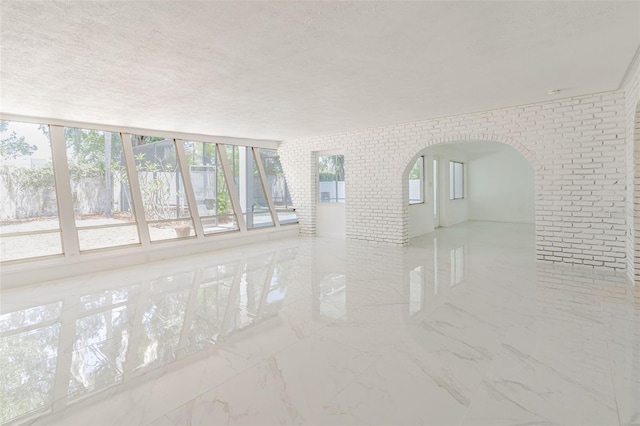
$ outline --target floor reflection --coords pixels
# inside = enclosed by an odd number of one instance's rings
[[[5,423],[38,414],[62,410],[77,400],[133,379],[153,369],[214,345],[221,339],[277,314],[287,292],[287,276],[296,253],[295,248],[273,252],[244,260],[162,275],[120,287],[78,296],[68,296],[61,300],[0,315],[0,354],[2,361],[2,403],[0,422]]]
[[[301,423],[494,424],[505,411],[520,422],[534,424],[619,424],[633,424],[640,416],[637,403],[640,389],[640,304],[619,273],[535,263],[531,228],[474,224],[443,230],[416,240],[404,248],[322,239],[298,239],[157,263],[98,275],[2,292],[0,323],[0,421],[11,424],[136,424]]]

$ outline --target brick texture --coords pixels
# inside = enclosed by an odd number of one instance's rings
[[[315,230],[316,180],[316,151],[339,149],[345,153],[346,185],[346,235],[348,239],[380,242],[400,245],[408,243],[408,189],[405,181],[411,161],[420,150],[432,145],[458,142],[495,141],[511,145],[531,162],[535,171],[537,258],[543,260],[625,269],[627,265],[628,206],[626,202],[627,154],[628,142],[625,91],[615,91],[497,110],[380,127],[319,137],[285,141],[281,144],[279,152],[299,217],[302,234],[313,235]]]
[[[626,217],[627,227],[627,273],[633,283],[640,282],[640,103],[640,57],[636,57],[636,61],[631,68],[624,85],[625,104],[626,144],[626,160],[627,176],[626,183],[627,189],[626,193],[627,201]]]

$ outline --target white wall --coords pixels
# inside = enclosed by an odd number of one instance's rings
[[[408,225],[409,229],[409,238],[413,238],[422,235],[428,234],[434,230],[434,224],[433,213],[431,204],[422,203],[420,204],[415,204],[409,205],[409,221]]]
[[[317,215],[316,236],[345,239],[346,225],[345,203],[339,203],[319,202],[316,208]]]
[[[535,213],[534,171],[528,161],[519,153],[507,145],[495,142],[475,142],[430,147],[420,152],[425,158],[428,168],[426,173],[425,204],[409,205],[409,239],[434,231],[432,160],[435,156],[439,158],[440,226],[448,227],[470,220],[522,223],[534,223]],[[464,198],[460,200],[450,200],[450,184],[449,161],[463,162],[464,166]]]
[[[532,164],[535,171],[537,259],[544,260],[625,269],[627,252],[626,155],[625,94],[619,90],[528,105],[386,126],[282,142],[279,151],[300,221],[301,234],[316,234],[316,166],[312,153],[321,150],[343,150],[347,166],[346,239],[406,244],[409,238],[408,173],[407,168],[418,152],[430,146],[459,142],[496,141],[512,146]]]
[[[468,182],[469,220],[521,223],[534,223],[535,216],[534,172],[529,162],[516,151],[505,145],[495,147],[496,151],[474,155],[468,163]]]
[[[627,234],[627,274],[632,283],[640,282],[640,160],[640,55],[636,55],[635,61],[631,65],[623,86],[625,99],[626,147],[626,183],[627,187],[626,196],[627,203],[626,212]]]

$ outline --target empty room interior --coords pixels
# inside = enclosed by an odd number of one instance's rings
[[[0,425],[216,425],[223,424],[396,425],[640,425],[640,100],[640,1],[575,2],[555,1],[294,2],[140,1],[0,1]]]

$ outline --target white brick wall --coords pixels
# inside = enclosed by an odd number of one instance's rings
[[[625,136],[626,142],[626,159],[627,177],[626,181],[627,189],[627,206],[626,215],[628,236],[627,241],[627,272],[632,282],[640,282],[640,109],[637,105],[640,101],[640,57],[636,57],[624,84],[626,132]]]
[[[537,255],[539,259],[624,269],[626,265],[627,210],[625,203],[626,164],[625,159],[625,97],[622,90],[498,110],[374,128],[332,135],[283,142],[279,150],[294,202],[298,211],[302,234],[315,234],[316,172],[315,150],[341,149],[345,154],[346,182],[346,235],[348,239],[403,244],[408,242],[408,189],[404,178],[411,159],[422,149],[433,144],[483,140],[503,142],[514,147],[530,161],[536,173],[536,207]]]

